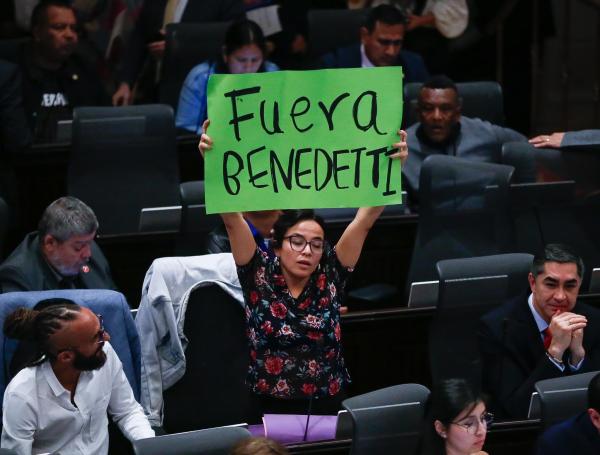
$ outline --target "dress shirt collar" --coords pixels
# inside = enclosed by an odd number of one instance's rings
[[[541,316],[535,308],[533,304],[533,296],[531,293],[528,298],[528,304],[534,318],[539,331],[541,333],[548,328],[548,324]]]
[[[365,49],[365,47],[362,43],[360,47],[361,59],[361,66],[362,68],[366,68],[375,67],[375,65],[371,62],[366,54]]]
[[[42,363],[41,367],[45,378],[55,396],[58,397],[64,394],[70,395],[70,392],[64,388],[57,378],[52,368],[50,360],[46,360],[46,361]]]

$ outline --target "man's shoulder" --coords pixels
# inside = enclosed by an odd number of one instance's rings
[[[587,428],[591,426],[588,415],[584,412],[552,426],[541,436],[540,442],[541,448],[546,447],[555,449],[554,453],[558,453],[562,449],[568,449],[575,450],[580,444],[584,444],[587,438],[584,436],[587,432]]]
[[[10,381],[5,392],[5,397],[14,396],[21,397],[26,399],[33,396],[37,395],[36,386],[38,375],[41,369],[41,365],[36,366],[32,366],[21,369]]]
[[[27,267],[28,269],[32,267],[36,268],[39,262],[38,258],[39,252],[39,241],[37,233],[34,232],[27,234],[23,241],[15,248],[4,262],[0,266],[0,271],[5,270],[18,270]]]

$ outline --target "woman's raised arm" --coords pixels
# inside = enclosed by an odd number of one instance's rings
[[[348,267],[354,267],[358,261],[366,238],[368,233],[376,221],[384,210],[384,206],[366,207],[359,208],[354,218],[344,231],[336,246],[336,252],[338,259],[343,266]],[[400,159],[403,164],[408,157],[408,147],[406,141],[407,136],[405,131],[399,129],[400,141],[393,144],[393,148],[399,150],[389,158]]]
[[[250,262],[256,250],[256,243],[251,231],[247,223],[240,212],[233,212],[231,213],[222,213],[220,214],[228,234],[235,263],[238,265],[245,265]],[[208,119],[203,123],[203,133],[198,147],[202,157],[212,148],[213,142],[207,132],[210,122]]]

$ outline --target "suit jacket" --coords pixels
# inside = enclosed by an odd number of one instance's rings
[[[0,266],[0,292],[57,290],[62,288],[57,274],[48,264],[41,254],[39,240],[37,232],[33,232],[26,235],[23,241]],[[80,273],[73,282],[76,289],[117,289],[112,279],[107,261],[97,244],[93,242],[91,247],[92,255],[88,264],[90,271],[86,273]]]
[[[600,453],[600,434],[596,428],[592,423],[586,411],[572,418],[551,427],[543,434],[538,443],[537,450],[537,455],[562,455],[566,454],[589,455],[596,455]]]
[[[529,307],[526,296],[522,296],[505,304],[482,317],[478,335],[482,358],[483,378],[483,390],[492,396],[492,409],[500,416],[516,418],[526,418],[531,395],[534,390],[534,385],[537,381],[572,374],[567,363],[569,356],[568,350],[564,355],[565,368],[564,373],[546,356],[541,336]],[[600,369],[600,311],[585,304],[577,303],[573,312],[586,316],[588,321],[584,336],[585,358],[577,374]]]
[[[362,63],[361,59],[360,44],[356,44],[351,46],[335,49],[337,50],[322,57],[320,65],[324,68],[360,68]],[[401,51],[396,62],[396,66],[402,66],[404,73],[404,83],[415,82],[423,82],[430,77],[427,69],[421,56],[415,53],[408,51]]]
[[[152,41],[156,41],[156,36],[163,25],[164,12],[168,0],[144,0],[144,2],[124,55],[122,66],[119,76],[119,80],[128,83],[132,88],[147,56],[146,44]],[[244,7],[243,0],[187,0],[187,4],[181,18],[181,22],[188,23],[199,23],[227,21],[241,17],[244,13]]]
[[[31,141],[31,133],[28,127],[22,102],[21,87],[21,76],[17,65],[4,60],[0,60],[0,142],[2,151],[16,152],[30,145]]]
[[[600,130],[596,129],[597,130],[584,130],[580,131],[566,132],[561,144],[561,148],[570,148],[574,147],[588,149],[596,149],[600,148]]]

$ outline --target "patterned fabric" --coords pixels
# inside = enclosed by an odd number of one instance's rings
[[[270,258],[268,254],[258,249],[249,264],[237,268],[246,304],[247,334],[250,347],[250,359],[247,382],[255,393],[290,399],[304,398],[312,396],[320,397],[336,395],[350,379],[344,364],[341,347],[340,314],[341,297],[351,270],[339,264],[334,248],[325,248],[319,268],[312,274],[305,288],[297,299],[293,298],[287,286],[277,257]]]

